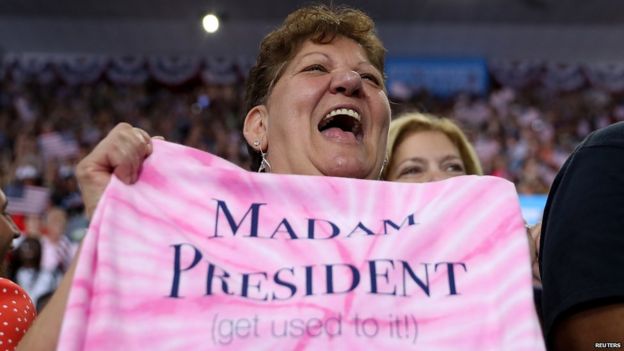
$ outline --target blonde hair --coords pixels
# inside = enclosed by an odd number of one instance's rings
[[[307,39],[317,44],[329,44],[338,36],[343,36],[351,39],[360,44],[372,65],[384,75],[384,60],[386,51],[376,33],[373,20],[361,10],[345,7],[330,7],[323,5],[316,5],[301,8],[289,14],[282,24],[263,39],[260,45],[260,50],[254,66],[250,71],[246,84],[245,99],[245,110],[249,111],[255,106],[265,103],[274,85],[280,78],[285,68]],[[251,169],[256,169],[260,163],[260,155],[248,144],[248,149],[252,158]]]
[[[460,128],[450,119],[428,114],[417,113],[413,112],[404,114],[391,121],[389,131],[386,154],[387,154],[388,165],[385,169],[382,175],[382,179],[387,179],[389,167],[393,162],[392,158],[397,147],[402,143],[405,138],[414,133],[424,131],[437,131],[445,134],[458,149],[467,174],[470,175],[482,175],[483,173],[480,162],[474,148]]]

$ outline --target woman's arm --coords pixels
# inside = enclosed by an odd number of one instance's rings
[[[100,198],[114,173],[123,182],[129,184],[136,182],[144,159],[150,155],[153,149],[149,135],[144,131],[125,123],[120,123],[76,166],[76,174],[81,191],[87,216],[90,220]],[[71,265],[51,299],[25,335],[19,345],[18,350],[38,351],[43,350],[55,350],[57,345],[71,284],[81,249],[79,249]]]

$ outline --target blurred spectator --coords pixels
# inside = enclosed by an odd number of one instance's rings
[[[42,254],[42,246],[40,240],[35,237],[26,237],[21,242],[12,255],[9,267],[9,278],[25,289],[31,299],[36,303],[40,297],[53,291],[57,285],[57,280],[52,272],[42,268],[41,264]]]
[[[77,250],[77,244],[69,240],[65,233],[67,225],[67,213],[61,208],[57,207],[53,207],[47,210],[45,218],[45,235],[41,237],[42,251],[42,269],[52,272],[60,276],[67,270]]]

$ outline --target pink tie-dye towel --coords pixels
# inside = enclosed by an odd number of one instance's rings
[[[221,349],[244,350],[406,350],[539,350],[544,348],[533,303],[528,244],[513,184],[499,178],[467,176],[429,184],[408,184],[323,177],[259,174],[245,171],[215,156],[175,144],[155,141],[155,151],[144,164],[139,182],[129,187],[114,178],[101,200],[82,249],[63,325],[59,350],[202,350]]]

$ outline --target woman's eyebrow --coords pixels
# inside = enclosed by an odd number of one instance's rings
[[[296,61],[297,62],[301,62],[302,60],[311,56],[317,56],[315,55],[321,56],[327,59],[331,59],[330,56],[323,52],[319,51],[311,51],[300,56]]]
[[[447,155],[440,159],[440,161],[445,162],[443,161],[456,160],[461,160],[461,157],[456,155]]]
[[[370,62],[368,61],[361,61],[357,64],[359,67],[366,66],[370,68],[372,68],[377,71],[378,71],[377,67]]]
[[[401,166],[408,162],[421,163],[425,163],[425,162],[424,158],[420,157],[410,157],[405,159],[398,164],[398,166]]]

